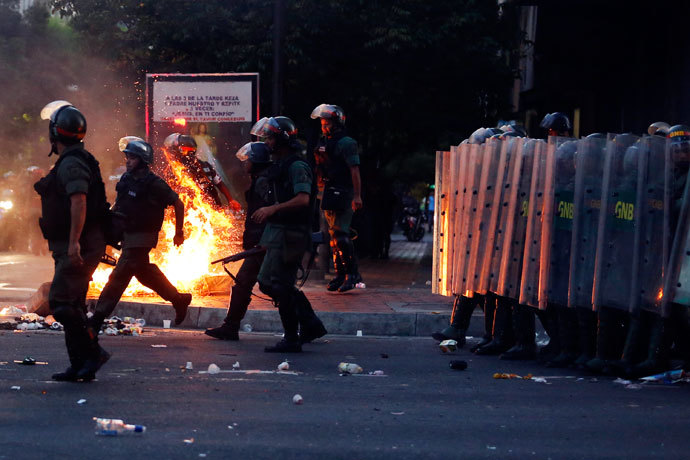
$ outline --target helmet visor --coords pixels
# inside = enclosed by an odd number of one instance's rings
[[[255,135],[253,136],[262,137],[266,135],[261,133],[263,133],[264,126],[268,123],[269,119],[268,117],[263,117],[253,125],[250,131],[250,135]]]
[[[42,120],[51,120],[54,113],[58,110],[63,107],[72,105],[70,102],[62,100],[56,100],[46,105],[40,112],[40,116]]]
[[[248,160],[251,153],[251,148],[252,144],[251,142],[244,145],[236,152],[236,156],[239,160],[243,162]]]
[[[125,149],[130,142],[137,141],[142,141],[143,143],[143,139],[136,136],[126,136],[121,138],[118,142],[118,147],[121,152],[124,152]]]

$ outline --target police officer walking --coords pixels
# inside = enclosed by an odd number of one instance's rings
[[[117,196],[113,211],[123,216],[122,253],[100,296],[93,316],[89,322],[95,334],[99,332],[105,318],[111,315],[133,276],[146,286],[153,290],[164,299],[171,302],[176,312],[175,324],[179,325],[185,318],[192,298],[191,294],[178,292],[157,266],[149,262],[149,252],[157,245],[158,237],[164,218],[164,211],[169,206],[174,206],[176,229],[173,241],[177,247],[184,242],[183,226],[184,220],[184,206],[176,193],[165,182],[148,168],[153,162],[153,151],[150,145],[142,140],[134,138],[128,142],[123,150],[126,158],[126,171],[116,186]]]
[[[322,136],[314,152],[319,189],[323,192],[321,207],[327,222],[336,275],[328,284],[327,289],[331,291],[345,292],[354,288],[362,279],[359,271],[353,243],[350,238],[350,226],[354,212],[362,208],[361,189],[361,181],[359,167],[360,161],[355,140],[348,136],[345,131],[345,115],[343,109],[338,106],[329,104],[320,104],[311,113],[311,119],[320,119]]]
[[[326,334],[325,328],[314,312],[305,294],[294,286],[303,255],[310,245],[310,220],[314,193],[311,167],[299,156],[302,148],[296,138],[297,129],[290,118],[280,116],[259,120],[250,132],[264,140],[271,150],[275,164],[271,168],[269,175],[277,202],[269,206],[261,207],[252,214],[252,219],[258,223],[268,222],[259,244],[267,250],[258,275],[260,290],[271,297],[277,305],[284,330],[284,338],[274,346],[264,348],[266,352],[302,352],[301,345]]]
[[[42,233],[47,240],[55,263],[55,271],[49,294],[49,303],[52,314],[64,327],[66,344],[70,365],[64,372],[53,374],[52,379],[59,381],[91,381],[100,367],[109,359],[110,355],[98,345],[96,339],[87,328],[85,301],[90,279],[105,251],[105,240],[103,225],[109,209],[98,162],[84,147],[83,141],[87,127],[85,116],[76,108],[66,101],[54,101],[42,109],[40,118],[49,120],[50,155],[57,154],[59,158],[51,171],[33,186],[41,197],[42,215],[39,221]]]
[[[220,176],[209,162],[198,159],[196,154],[197,150],[197,146],[196,142],[192,136],[174,133],[164,139],[164,148],[167,153],[175,159],[182,163],[192,178],[199,187],[213,202],[216,206],[220,207],[222,203],[218,192],[222,193],[231,209],[238,212],[241,208],[239,203],[233,199],[228,188],[222,180]]]
[[[242,161],[246,172],[252,177],[250,187],[245,194],[247,209],[243,237],[243,249],[247,250],[257,246],[264,231],[266,221],[260,223],[251,218],[254,212],[263,207],[269,206],[275,203],[275,197],[267,173],[268,169],[271,164],[270,151],[267,145],[262,142],[251,142],[240,148],[236,154],[237,158]],[[239,329],[241,321],[244,317],[251,300],[252,290],[257,281],[258,274],[266,253],[257,253],[245,258],[235,277],[227,315],[222,325],[218,327],[207,329],[204,334],[223,340],[239,340]]]

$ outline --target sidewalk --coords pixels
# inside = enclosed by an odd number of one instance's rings
[[[366,289],[357,289],[344,294],[327,292],[325,288],[327,280],[309,280],[302,288],[330,333],[354,335],[361,330],[363,335],[426,336],[448,324],[453,298],[430,294],[432,241],[429,236],[417,243],[408,242],[402,235],[393,234],[389,260],[366,259],[360,260],[360,271],[366,285]],[[52,275],[52,259],[44,258],[14,256],[18,260],[10,263],[8,254],[4,259],[0,255],[0,264],[7,258],[0,274],[0,303],[21,303],[20,299],[27,295],[28,278],[36,279],[31,273],[41,273],[41,278]],[[119,316],[143,317],[150,325],[162,325],[162,320],[173,318],[173,309],[159,297],[123,297],[114,313]],[[219,326],[226,315],[229,295],[193,298],[187,319],[180,327],[203,328]],[[251,325],[252,331],[277,332],[282,330],[278,314],[270,301],[254,297],[242,325]],[[7,279],[9,275],[8,270],[15,272],[14,284],[23,284],[18,292]],[[254,292],[264,298],[256,285]]]

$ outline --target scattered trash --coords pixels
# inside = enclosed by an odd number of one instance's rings
[[[235,428],[231,425],[229,425],[226,427],[230,430],[232,430]]]
[[[293,403],[297,405],[299,405],[303,404],[303,398],[301,395],[297,394],[295,394],[292,399]]]
[[[369,372],[369,375],[378,376],[384,376],[386,375],[384,371],[380,370],[376,370],[372,372]]]
[[[363,335],[362,330],[357,330],[356,332],[356,336],[358,337],[362,337]]]
[[[450,361],[449,366],[451,369],[456,370],[465,370],[467,367],[467,362],[462,360],[452,360],[454,361]]]
[[[620,379],[622,378],[617,378],[612,382],[615,383],[624,385],[628,385],[632,383],[630,380]]]
[[[687,377],[684,373],[682,369],[678,369],[680,370],[669,371],[662,373],[645,377],[640,378],[640,380],[648,382],[666,383],[667,384],[675,383]]]
[[[86,403],[88,401],[85,399],[79,399],[77,402],[77,404],[82,405]]]
[[[184,368],[187,370],[193,370],[193,363],[190,361],[191,362],[187,362]]]
[[[457,350],[457,341],[455,340],[449,339],[441,342],[440,342],[439,346],[440,350],[444,353],[453,352]]]
[[[205,453],[199,453],[199,457],[204,458],[208,455]]]
[[[359,282],[354,286],[358,289],[366,289],[366,284],[363,282]]]
[[[106,319],[103,323],[101,331],[103,334],[111,336],[119,335],[138,336],[143,333],[143,328],[146,322],[143,318],[136,319],[132,317],[126,317],[122,319],[114,315],[113,317]]]
[[[0,309],[0,316],[9,316],[14,317],[26,314],[27,310],[26,306],[20,305],[15,306],[7,306]]]
[[[391,412],[392,415],[403,415],[406,413],[403,411],[399,412]]]
[[[548,383],[546,379],[543,377],[533,377],[530,379],[538,383]]]
[[[529,380],[533,379],[533,378],[532,374],[528,374],[525,376],[521,376],[517,374],[511,373],[494,373],[493,376],[494,379],[518,379]]]
[[[11,390],[15,390],[17,391],[21,389],[21,387],[19,386],[11,386]]]
[[[220,373],[221,369],[215,364],[213,363],[208,366],[208,374],[216,374]]]
[[[286,360],[282,362],[277,367],[279,371],[285,371],[289,370],[289,364],[287,360]]]
[[[239,361],[236,361],[232,366],[233,369],[238,369],[240,368],[240,364]]]
[[[28,356],[21,360],[14,360],[13,362],[17,364],[26,365],[35,365],[37,364],[42,365],[46,365],[49,363],[47,362],[37,361],[32,357]]]
[[[642,385],[640,384],[629,384],[624,386],[627,389],[634,390],[638,390],[642,389]]]
[[[427,280],[425,283],[426,286],[430,286],[431,284],[431,280]]]
[[[488,445],[485,447],[489,450],[497,450],[497,447],[496,446],[492,446]]]
[[[252,332],[253,329],[252,328],[251,324],[247,323],[245,325],[244,323],[243,330],[245,332]]]
[[[388,359],[389,357],[389,355],[385,353],[381,353],[380,356],[380,357],[384,359]]]
[[[50,329],[56,331],[62,331],[64,330],[64,326],[59,322],[58,321],[54,321],[50,326]]]
[[[170,329],[171,325],[171,320],[167,319],[163,320],[163,328],[166,329]]]
[[[342,374],[359,374],[363,372],[363,371],[362,367],[354,363],[349,363],[341,362],[338,366],[338,371]]]
[[[146,432],[146,427],[141,425],[124,424],[123,420],[100,418],[94,417],[95,425],[95,434],[102,436],[118,436],[130,434],[142,434]]]
[[[167,345],[163,344],[152,344],[151,347],[154,348],[167,348]]]
[[[188,439],[184,439],[183,442],[187,444],[193,444],[194,442],[194,438],[190,438]]]

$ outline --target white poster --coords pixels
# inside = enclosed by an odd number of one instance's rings
[[[252,82],[247,81],[229,82],[189,82],[153,81],[153,122],[160,122],[172,121],[183,118],[188,122],[252,122]]]

